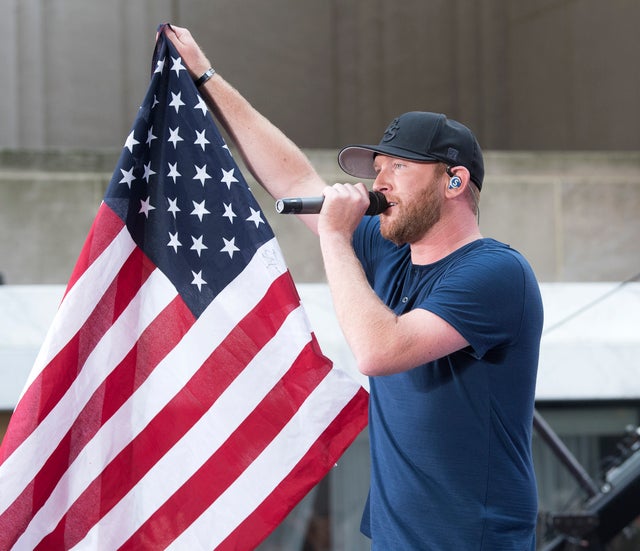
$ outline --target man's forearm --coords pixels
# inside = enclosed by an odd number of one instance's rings
[[[385,367],[383,363],[389,360],[384,357],[387,347],[384,343],[394,332],[396,316],[377,296],[369,284],[360,262],[354,253],[349,237],[341,235],[331,235],[320,233],[320,243],[329,287],[331,292],[338,321],[357,362],[358,368],[363,374],[370,375]]]
[[[241,94],[219,75],[215,75],[200,88],[200,92],[205,98],[212,111],[232,138],[252,174],[267,190],[273,197],[281,197],[289,195],[319,195],[325,185],[304,153],[274,125],[256,110]]]
[[[274,125],[257,111],[239,92],[220,75],[216,73],[199,87],[199,91],[216,117],[231,137],[239,150],[248,168],[259,183],[274,197],[278,198],[289,195],[320,195],[325,185],[303,152]],[[195,41],[187,29],[171,26],[165,30],[166,35],[172,42],[180,54],[192,77],[195,81],[211,67],[210,61]]]

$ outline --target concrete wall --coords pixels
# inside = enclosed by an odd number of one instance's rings
[[[333,148],[346,143],[376,140],[395,115],[412,109],[442,111],[471,125],[487,150],[640,150],[640,72],[637,60],[640,49],[640,2],[633,0],[407,0],[396,2],[377,0],[91,0],[0,0],[0,93],[0,148],[118,147],[123,141],[147,85],[156,24],[167,20],[190,28],[219,70],[300,145],[311,148]]]
[[[639,230],[640,71],[637,59],[640,48],[640,2],[625,0],[468,0],[387,2],[382,0],[110,0],[0,0],[0,93],[0,269],[7,283],[64,283],[69,276],[115,164],[117,148],[123,143],[148,83],[155,27],[164,20],[190,27],[215,64],[266,115],[307,150],[328,182],[345,181],[335,162],[335,149],[347,143],[377,141],[390,118],[409,109],[438,110],[465,121],[476,131],[487,154],[487,181],[482,201],[481,224],[484,233],[512,243],[527,254],[543,281],[623,280],[638,272]],[[302,234],[294,220],[273,214],[272,200],[262,197],[263,206],[277,232],[294,275],[300,281],[317,281],[323,278],[314,236]]]
[[[571,153],[489,152],[485,155],[487,170],[482,194],[480,223],[483,234],[509,243],[523,252],[531,261],[541,281],[570,281],[574,282],[621,281],[640,273],[640,152]],[[116,152],[51,152],[45,153],[0,151],[0,269],[6,284],[65,284],[69,278],[117,161]],[[291,271],[298,282],[325,281],[316,237],[305,230],[295,217],[276,214],[273,200],[255,183],[253,188],[278,238]],[[335,150],[307,150],[309,157],[328,183],[350,181],[337,167]],[[244,169],[245,177],[252,183],[249,173]]]

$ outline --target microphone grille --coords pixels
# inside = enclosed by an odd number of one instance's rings
[[[377,215],[383,212],[387,209],[389,205],[387,201],[385,196],[381,192],[373,191],[369,192],[370,205],[365,213],[367,215]]]

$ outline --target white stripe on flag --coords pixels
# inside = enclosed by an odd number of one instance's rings
[[[300,307],[291,313],[276,335],[254,358],[212,406],[192,428],[117,505],[94,526],[77,548],[95,548],[99,545],[115,549],[122,545],[173,493],[181,487],[226,440],[238,427],[286,372],[304,347],[310,340],[310,335],[305,326],[304,311]],[[119,526],[117,531],[104,529],[109,526]]]
[[[29,387],[46,366],[64,347],[71,338],[77,333],[102,297],[104,293],[136,246],[125,226],[103,252],[102,252],[68,291],[60,305],[41,347],[20,397],[21,398]]]
[[[205,541],[207,548],[212,549],[218,545],[248,516],[259,506],[290,472],[324,431],[330,423],[355,395],[360,387],[338,370],[333,368],[314,390],[279,434],[274,438],[263,452],[206,511],[181,534],[167,549],[181,550],[200,548]]]
[[[224,338],[264,295],[273,281],[265,277],[264,259],[282,255],[274,239],[261,247],[242,273],[222,291],[196,321],[180,342],[158,365],[136,392],[100,429],[91,441],[83,449],[52,492],[44,506],[35,514],[30,524],[16,543],[17,549],[34,547],[47,533],[53,530],[70,506],[91,482],[135,436],[139,434],[151,420],[181,389]],[[47,447],[46,456],[38,462],[37,470],[29,469],[31,480],[86,402],[82,402],[74,415],[71,407],[67,408],[70,418],[61,419],[56,415],[56,423],[62,423],[65,428],[54,438],[44,438],[52,441]],[[162,273],[156,270],[162,288],[170,286],[175,294],[175,289]],[[21,485],[14,488],[14,497],[24,488],[24,480]],[[79,398],[72,388],[66,395]],[[280,274],[278,269],[271,274],[274,279]],[[226,312],[228,317],[222,317],[220,312]],[[144,287],[152,282],[150,277]],[[108,349],[104,354],[113,355]],[[52,413],[57,412],[57,406]]]
[[[112,325],[87,358],[85,363],[71,386],[51,411],[0,467],[0,484],[1,482],[0,507],[1,513],[11,504],[36,475],[67,432],[94,392],[134,345],[145,328],[167,305],[177,294],[172,284],[159,270],[155,270],[146,281],[121,315]],[[1,476],[5,470],[13,474],[10,476]]]

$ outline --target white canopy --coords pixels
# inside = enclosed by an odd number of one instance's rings
[[[546,284],[541,286],[545,310],[545,326],[542,342],[537,387],[537,398],[541,400],[576,400],[635,399],[640,398],[640,283],[572,283],[568,284]]]
[[[537,400],[611,400],[640,398],[640,283],[548,283],[541,285],[545,310],[545,331],[542,342],[537,391]],[[0,286],[0,410],[12,410],[15,405],[64,292],[64,286]],[[342,366],[366,386],[366,379],[359,374],[336,320],[327,286],[323,284],[302,284],[297,287],[323,352],[338,366]]]

